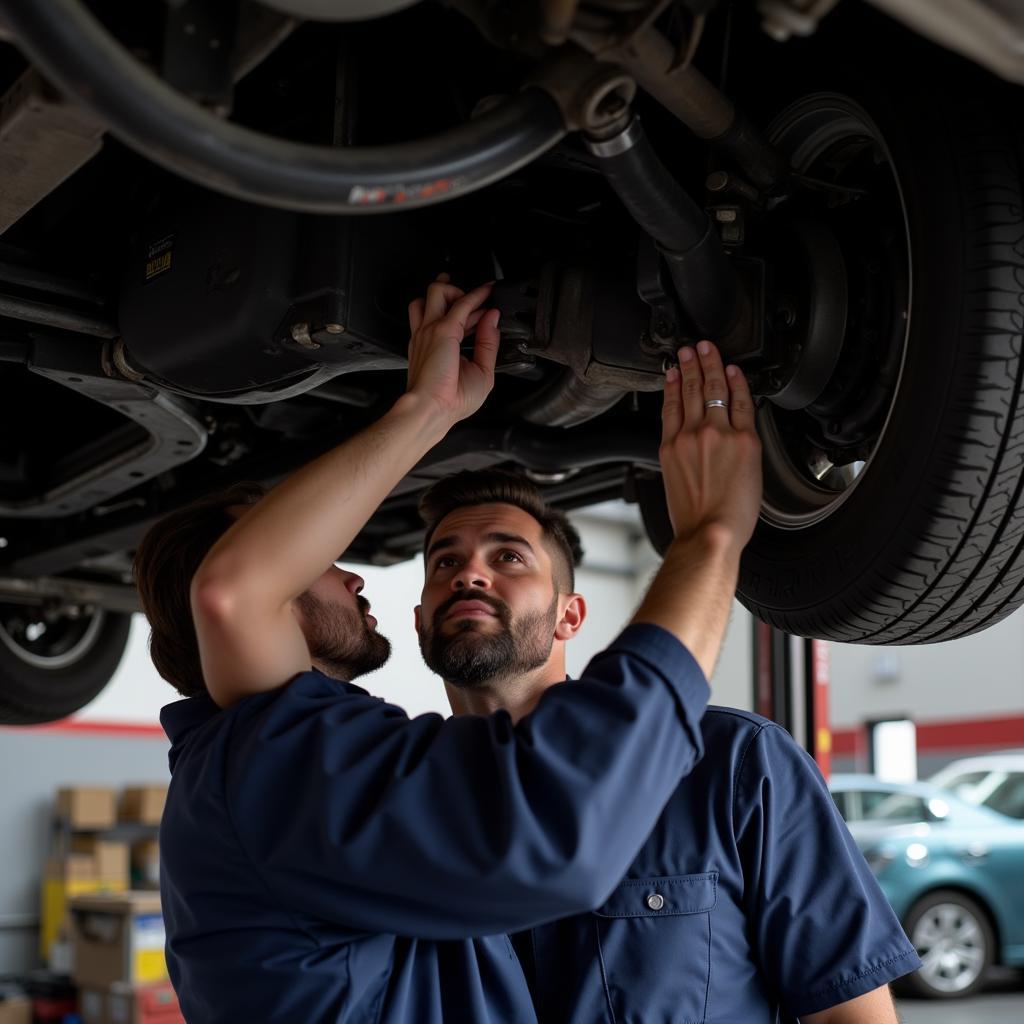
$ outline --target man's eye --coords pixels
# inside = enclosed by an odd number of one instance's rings
[[[509,560],[517,562],[522,562],[523,560],[519,554],[513,551],[502,551],[499,556],[499,560]]]
[[[435,565],[435,569],[449,568],[455,565],[456,563],[454,558],[450,556],[446,556],[438,559]]]

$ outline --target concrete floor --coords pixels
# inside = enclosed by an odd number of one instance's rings
[[[905,996],[898,999],[899,1017],[906,1024],[1022,1024],[1024,1020],[1024,972],[1001,969],[994,969],[990,977],[990,983],[982,993],[962,1000],[940,1001],[913,999]]]

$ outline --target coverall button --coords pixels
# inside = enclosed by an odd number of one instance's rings
[[[664,897],[660,894],[655,892],[648,895],[646,899],[646,903],[649,909],[653,911],[660,911],[664,906]]]

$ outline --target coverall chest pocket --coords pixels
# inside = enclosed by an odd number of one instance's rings
[[[718,872],[700,874],[624,879],[606,902],[594,912],[597,947],[611,1024],[701,1024],[706,1018],[710,971],[712,913],[717,901]]]

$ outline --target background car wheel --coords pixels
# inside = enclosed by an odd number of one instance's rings
[[[805,323],[815,320],[815,290],[845,328],[823,366],[832,375],[816,398],[793,407],[765,401],[758,418],[765,451],[765,498],[759,525],[743,559],[738,597],[755,615],[792,634],[849,642],[907,644],[948,640],[981,630],[1010,614],[1024,601],[1024,241],[1024,149],[1000,84],[983,78],[975,89],[956,76],[932,74],[903,58],[891,66],[914,66],[915,76],[879,93],[876,85],[843,81],[843,91],[808,93],[786,106],[769,129],[774,141],[789,154],[797,172],[818,183],[767,216],[764,231],[777,240],[775,299],[792,308],[771,311]],[[648,531],[660,547],[666,542],[667,518],[656,481],[637,488]],[[845,268],[844,288],[822,288],[836,277],[835,267]],[[823,281],[819,270],[826,259],[833,269]],[[803,299],[797,277],[804,267]],[[838,83],[837,73],[818,76]]]
[[[995,959],[995,938],[986,913],[975,901],[959,892],[951,890],[938,890],[928,894],[916,903],[907,916],[905,929],[923,961],[921,969],[904,979],[904,986],[908,992],[930,998],[957,998],[970,994],[982,986],[987,971]]]
[[[63,718],[82,707],[100,692],[117,668],[126,646],[131,619],[130,615],[112,613],[96,608],[84,608],[76,612],[67,609],[50,614],[41,606],[0,604],[0,722],[8,724],[32,724]]]

